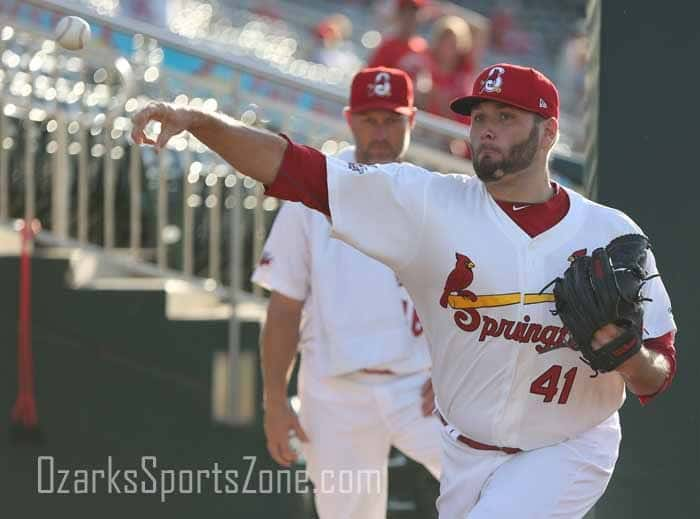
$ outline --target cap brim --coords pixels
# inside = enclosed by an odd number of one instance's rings
[[[452,111],[458,114],[462,115],[469,116],[474,105],[489,98],[478,96],[466,96],[455,99],[450,103],[450,107]]]
[[[450,107],[453,112],[461,115],[470,116],[474,106],[484,101],[490,101],[510,106],[534,113],[539,113],[539,112],[529,107],[523,106],[522,105],[510,102],[504,102],[503,100],[489,96],[471,95],[473,96],[467,96],[455,99],[450,103]]]
[[[350,107],[349,110],[352,113],[360,113],[372,110],[386,110],[404,115],[411,115],[417,110],[413,107],[405,106],[398,106],[392,103],[383,102],[376,102],[364,104],[360,107],[356,108]]]

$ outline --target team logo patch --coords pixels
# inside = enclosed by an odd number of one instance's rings
[[[526,293],[516,292],[493,294],[477,294],[469,288],[474,280],[477,267],[474,261],[467,255],[457,252],[455,265],[447,277],[439,303],[441,307],[454,311],[453,318],[458,328],[465,332],[479,333],[478,341],[483,342],[489,337],[501,337],[513,342],[525,344],[533,344],[537,353],[546,353],[564,347],[568,347],[569,331],[565,326],[547,325],[531,322],[530,316],[526,315],[518,322],[502,318],[498,319],[485,314],[484,309],[518,305],[553,304],[555,299],[553,293]]]
[[[355,172],[360,175],[368,172],[368,170],[373,166],[362,164],[361,164],[354,162],[349,162],[348,165],[348,169]]]
[[[544,99],[540,98],[539,101],[539,108],[547,109],[548,107],[548,105]]]
[[[503,76],[505,73],[505,69],[502,67],[496,66],[498,67],[494,67],[490,70],[486,79],[481,81],[481,89],[480,93],[499,93],[502,91],[503,81]]]
[[[386,72],[379,72],[375,77],[374,83],[368,85],[368,96],[387,97],[391,97],[391,76]]]

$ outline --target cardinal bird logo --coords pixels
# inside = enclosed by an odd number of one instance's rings
[[[513,313],[504,314],[494,313],[501,309],[515,305],[522,305],[526,312],[535,305],[553,305],[555,301],[554,294],[541,291],[524,293],[518,291],[476,294],[467,288],[473,284],[475,263],[467,255],[455,252],[456,263],[447,277],[439,302],[440,306],[451,311],[454,324],[463,332],[476,333],[475,340],[481,342],[500,337],[517,345],[528,344],[534,345],[534,350],[539,354],[555,351],[567,345],[569,331],[566,327],[552,321],[537,322],[529,315],[523,315],[520,321],[513,320]],[[509,281],[505,279],[480,287],[507,289]],[[571,256],[585,255],[585,248],[574,252]],[[479,289],[479,283],[474,289]]]
[[[440,299],[440,305],[444,308],[448,308],[448,299],[450,295],[455,294],[466,297],[475,302],[478,298],[474,293],[466,289],[473,281],[474,276],[473,269],[475,266],[474,262],[467,256],[456,252],[456,261],[454,269],[448,275],[442,295]]]

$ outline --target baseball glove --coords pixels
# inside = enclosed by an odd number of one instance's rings
[[[647,300],[640,295],[646,281],[656,276],[649,276],[645,269],[647,250],[651,247],[647,238],[637,234],[627,234],[614,239],[605,247],[594,250],[591,256],[577,256],[562,276],[554,281],[555,312],[569,331],[569,346],[579,350],[584,361],[589,364],[595,373],[612,371],[640,350],[642,343],[643,302]],[[595,351],[591,345],[595,332],[610,322],[623,329],[622,334]]]

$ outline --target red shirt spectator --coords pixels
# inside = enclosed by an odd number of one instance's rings
[[[415,68],[414,63],[421,64],[425,63],[423,56],[428,47],[427,41],[423,38],[419,36],[413,36],[408,39],[399,36],[385,39],[368,62],[368,67],[386,66],[385,67],[402,69],[410,74],[411,71],[404,69],[401,65],[407,66]]]
[[[417,27],[418,12],[425,4],[425,0],[397,0],[396,5],[397,10],[398,30],[396,35],[391,37],[384,37],[382,42],[368,62],[368,67],[382,66],[404,70],[415,79],[419,70],[425,67],[425,53],[428,47],[426,40],[415,34]]]
[[[474,65],[472,57],[473,48],[471,31],[467,22],[458,16],[447,16],[440,19],[435,23],[431,40],[431,49],[426,53],[428,67],[427,71],[430,79],[419,103],[422,108],[432,113],[468,124],[470,118],[455,113],[450,108],[451,101],[470,91],[474,80]],[[418,81],[418,90],[422,91],[422,82]]]

